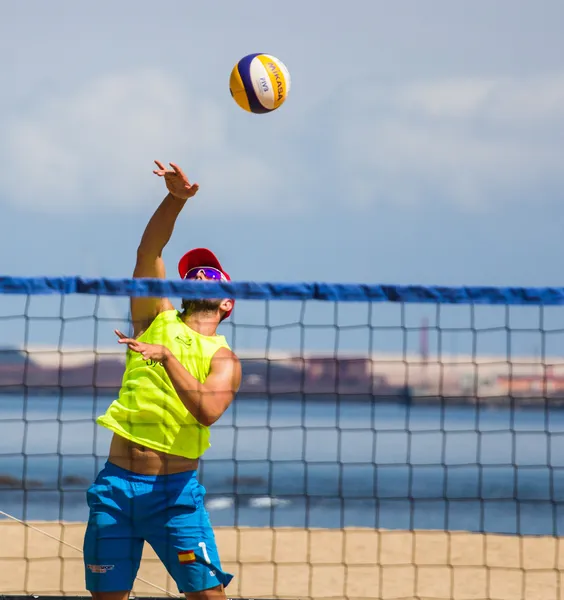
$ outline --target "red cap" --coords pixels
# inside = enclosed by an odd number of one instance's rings
[[[178,270],[181,278],[184,279],[187,273],[192,269],[198,267],[212,267],[221,271],[227,280],[231,281],[229,274],[224,270],[214,253],[208,249],[204,248],[196,248],[187,252],[180,260],[178,266]],[[232,309],[224,314],[224,319],[230,316]]]

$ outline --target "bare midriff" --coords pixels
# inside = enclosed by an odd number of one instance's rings
[[[110,463],[127,470],[144,475],[166,475],[194,470],[198,468],[199,460],[168,454],[154,450],[128,440],[114,433],[112,440],[108,459]]]

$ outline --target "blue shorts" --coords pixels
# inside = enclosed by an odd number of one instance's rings
[[[140,565],[144,541],[150,544],[174,580],[180,593],[202,591],[222,584],[227,587],[233,576],[222,570],[212,527],[203,502],[205,490],[198,482],[196,470],[170,475],[148,476],[134,473],[107,462],[87,492],[87,500],[90,511],[84,542],[84,558],[87,590],[93,592],[131,591]]]

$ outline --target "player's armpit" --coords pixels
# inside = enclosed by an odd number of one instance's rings
[[[130,304],[131,308],[131,316],[133,327],[133,336],[136,337],[142,333],[159,313],[166,310],[170,310],[174,308],[171,302],[167,298],[151,297],[141,297],[131,296]],[[166,279],[166,271],[162,257],[160,255],[156,256],[151,253],[147,253],[140,249],[137,253],[136,263],[133,274],[133,278],[151,278]]]

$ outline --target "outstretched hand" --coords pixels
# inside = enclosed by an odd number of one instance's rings
[[[192,197],[197,193],[199,186],[197,183],[191,184],[182,170],[175,163],[170,163],[171,169],[166,169],[164,165],[159,161],[155,160],[154,162],[159,168],[152,172],[160,177],[164,177],[167,188],[172,195],[182,200],[185,200]]]
[[[118,337],[118,343],[127,345],[131,351],[140,353],[144,360],[150,360],[161,363],[167,359],[170,355],[169,350],[165,346],[141,342],[133,338],[128,337],[120,331],[116,329],[114,331]]]

